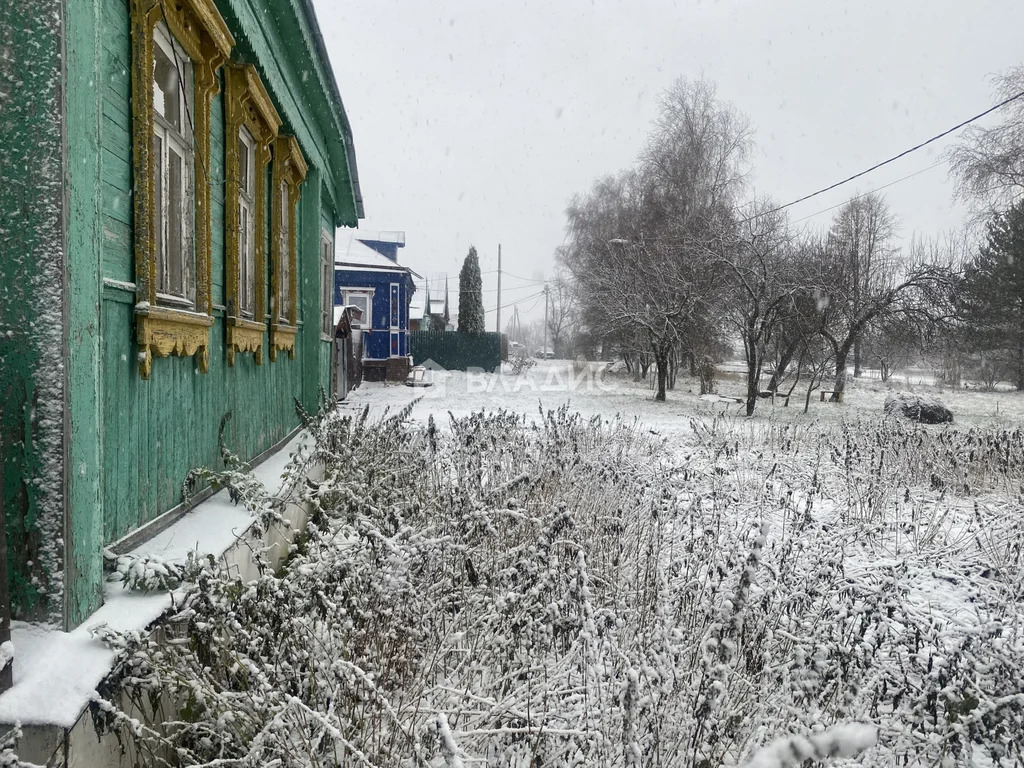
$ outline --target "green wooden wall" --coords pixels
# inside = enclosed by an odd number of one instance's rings
[[[132,282],[134,270],[131,244],[130,77],[129,9],[127,0],[103,0],[104,54],[103,118],[101,131],[104,226],[102,328],[103,537],[107,544],[180,503],[184,476],[195,466],[220,466],[217,435],[222,416],[232,414],[224,436],[232,450],[250,459],[273,446],[298,425],[293,402],[298,397],[308,408],[316,405],[304,395],[304,378],[327,383],[328,370],[320,360],[319,337],[310,350],[299,348],[294,360],[284,353],[271,362],[266,334],[264,364],[257,366],[252,354],[237,354],[233,368],[228,366],[224,346],[224,217],[225,203],[224,162],[225,128],[222,96],[215,97],[211,112],[211,187],[213,300],[215,317],[208,373],[199,373],[192,358],[156,358],[149,381],[139,378],[134,339],[134,294],[111,281]],[[312,184],[303,184],[297,219],[297,235],[300,248],[299,305],[302,309],[300,343],[318,330],[319,307],[307,307],[310,274],[319,286],[318,248],[310,249],[305,229],[312,214],[320,221],[319,195],[307,193]]]
[[[299,80],[282,37],[271,34],[274,26],[250,18],[242,31],[235,5],[253,9],[245,0],[221,8],[237,39],[246,41],[239,54],[272,56],[269,70],[277,74],[265,83],[285,121],[283,131],[295,134],[311,167],[300,196],[296,227],[299,256],[298,289],[300,328],[294,360],[282,352],[272,363],[266,333],[263,365],[256,365],[253,355],[238,353],[231,368],[225,355],[224,264],[224,106],[218,94],[211,110],[212,295],[216,325],[212,328],[209,372],[200,374],[193,358],[155,358],[149,381],[139,378],[135,338],[131,131],[131,51],[128,0],[81,0],[70,5],[67,27],[69,80],[82,86],[68,91],[68,142],[71,263],[70,320],[71,355],[70,448],[73,473],[68,531],[72,563],[66,624],[76,626],[101,603],[102,591],[102,548],[181,503],[183,480],[192,467],[219,467],[218,429],[224,414],[231,414],[224,437],[232,450],[250,460],[278,443],[298,425],[294,400],[314,410],[320,388],[329,386],[330,343],[319,336],[319,241],[321,225],[331,227],[341,219],[325,177],[338,176],[332,154],[317,120],[288,120],[308,108],[305,93],[280,92]]]
[[[26,0],[22,2],[0,2],[0,509],[4,510],[10,593],[14,618],[61,620],[64,576],[64,486],[65,344],[64,321],[65,217],[62,181],[65,169],[63,153],[62,36],[60,4],[52,0]]]

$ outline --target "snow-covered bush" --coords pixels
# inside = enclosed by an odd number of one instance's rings
[[[1020,551],[977,535],[997,520],[999,492],[1022,481],[1021,434],[936,432],[901,423],[864,423],[823,430],[695,417],[690,441],[669,447],[632,423],[583,418],[563,408],[532,420],[507,411],[417,424],[406,410],[379,420],[324,411],[305,419],[312,445],[289,469],[297,480],[314,460],[325,465],[323,481],[295,483],[312,512],[285,565],[249,583],[205,567],[172,619],[185,629],[170,638],[145,635],[109,637],[122,653],[95,714],[136,746],[139,765],[182,765],[365,766],[680,766],[759,765],[790,743],[803,758],[853,754],[855,740],[864,765],[966,764],[973,753],[1007,767],[1024,762],[1016,735],[1024,731],[1024,644],[1020,618]],[[272,521],[276,502],[243,481],[241,469],[229,480],[249,490],[238,499]],[[154,725],[146,728],[109,703],[121,691]],[[877,728],[877,747],[868,740],[854,722]]]
[[[20,760],[15,751],[19,742],[22,738],[22,731],[20,725],[16,724],[0,735],[0,768],[41,768],[40,766]]]
[[[526,350],[520,347],[515,350],[512,354],[510,362],[511,371],[515,375],[520,375],[529,372],[536,364],[536,360],[528,354]]]

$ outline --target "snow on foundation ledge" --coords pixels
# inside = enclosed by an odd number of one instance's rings
[[[47,626],[23,622],[12,622],[12,640],[14,647],[14,686],[0,697],[0,723],[72,728],[87,706],[96,688],[112,667],[115,654],[99,639],[92,636],[92,629],[105,625],[116,631],[144,630],[171,606],[172,596],[169,592],[137,593],[123,588],[121,582],[104,582],[104,605],[76,629],[67,633]],[[131,551],[132,555],[155,555],[167,561],[183,562],[190,551],[223,557],[231,552],[255,520],[247,511],[230,500],[227,490],[221,490],[200,504],[168,528]],[[301,433],[253,469],[254,474],[268,489],[281,491],[283,471],[290,457],[302,444],[306,436]]]

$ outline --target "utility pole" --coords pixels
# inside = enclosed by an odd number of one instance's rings
[[[547,357],[547,345],[548,323],[548,283],[545,281],[544,289],[545,311],[544,319],[543,338],[544,340],[542,350],[545,360]]]
[[[501,309],[502,305],[501,292],[502,262],[501,245],[499,242],[498,247],[498,261],[497,284],[497,306],[496,331],[501,332]]]

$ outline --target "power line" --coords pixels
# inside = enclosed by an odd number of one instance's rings
[[[540,285],[544,285],[546,281],[537,281],[532,283],[510,287],[503,287],[501,291],[505,292],[517,290],[533,288]],[[490,288],[486,289],[482,289],[482,293],[493,293],[497,292],[497,288]],[[450,288],[448,293],[457,294],[461,291],[456,287]]]
[[[511,273],[507,271],[503,271],[503,275],[504,275],[525,281],[543,282],[545,281],[537,281],[533,278],[527,278],[516,275]]]
[[[543,290],[537,297],[533,304],[526,311],[527,314],[533,311],[533,310],[537,305],[541,299],[544,295]]]
[[[543,285],[545,281],[538,281],[513,287],[506,287],[501,290],[507,291],[524,289],[528,289],[539,285]],[[492,289],[482,289],[484,293],[496,292],[500,289],[494,288]]]
[[[519,280],[537,282],[544,282],[542,281],[536,281],[535,278],[527,278],[510,273],[506,270],[502,270],[502,275],[512,277]],[[498,272],[498,270],[489,270],[485,271],[481,271],[481,275],[494,274]]]
[[[543,296],[544,292],[541,291],[533,295],[522,298],[501,307],[501,309],[506,309],[513,306],[518,303],[524,303],[529,300],[534,299],[540,296]],[[493,312],[497,311],[498,307],[495,307],[484,311],[487,313]]]
[[[835,183],[782,205],[746,218],[741,223],[747,222],[785,209],[825,193],[859,178],[918,150],[962,128],[1024,96],[1024,90],[998,103],[984,111],[918,144],[864,170]]]
[[[795,224],[828,212],[861,198],[888,188],[894,185],[924,173],[945,164],[945,160],[940,160],[932,165],[902,177],[886,184],[873,189],[816,212],[792,221]]]

